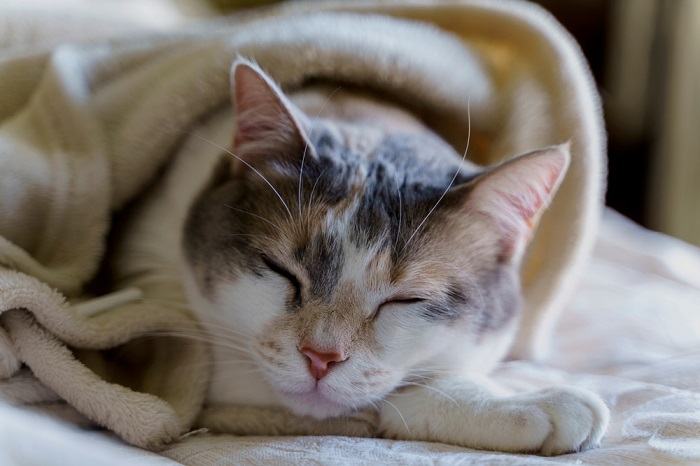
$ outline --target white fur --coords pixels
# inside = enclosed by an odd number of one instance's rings
[[[239,334],[232,345],[212,345],[213,369],[208,394],[208,402],[252,406],[265,406],[278,405],[277,396],[255,368],[255,363],[249,351],[244,350],[252,343]],[[232,285],[224,288],[221,297],[244,308],[253,308],[260,311],[256,320],[256,313],[249,314],[250,319],[234,319],[236,308],[231,309],[219,315],[211,315],[205,312],[213,307],[199,291],[190,275],[186,273],[185,283],[189,301],[205,325],[211,325],[216,327],[227,326],[237,332],[244,332],[249,335],[261,329],[266,319],[273,315],[275,309],[279,309],[280,303],[274,303],[275,296],[282,296],[281,289],[271,290],[263,284],[256,283],[255,276],[246,276]],[[231,347],[239,345],[242,349]],[[267,305],[263,304],[268,296]]]
[[[512,452],[529,452],[547,455],[554,455],[587,449],[598,445],[609,421],[609,410],[598,397],[587,391],[571,388],[555,388],[523,395],[505,395],[489,381],[479,377],[460,379],[455,378],[436,380],[423,387],[414,388],[388,398],[380,413],[380,428],[384,435],[391,438],[438,441],[467,447]]]

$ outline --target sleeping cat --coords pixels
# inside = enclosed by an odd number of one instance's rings
[[[530,235],[564,177],[569,161],[568,145],[549,147],[517,157],[497,167],[483,169],[471,164],[411,114],[398,107],[356,93],[316,87],[287,96],[258,66],[240,58],[231,71],[235,129],[232,147],[227,141],[205,140],[206,144],[227,150],[187,213],[181,237],[188,298],[204,327],[210,330],[214,364],[208,402],[246,406],[277,407],[293,415],[319,419],[347,416],[365,410],[377,410],[380,434],[389,438],[437,441],[475,448],[553,455],[596,447],[608,422],[608,409],[595,394],[571,388],[554,388],[529,394],[508,394],[485,376],[505,355],[517,329],[520,309],[519,266]]]

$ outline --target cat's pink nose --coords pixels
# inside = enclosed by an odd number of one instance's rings
[[[333,365],[344,361],[348,358],[340,351],[323,352],[306,345],[305,345],[300,348],[300,352],[306,356],[309,361],[309,369],[313,377],[317,380],[319,380],[325,376]]]

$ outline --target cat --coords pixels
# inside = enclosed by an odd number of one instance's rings
[[[361,93],[316,85],[288,95],[255,63],[239,57],[231,71],[233,110],[219,120],[235,124],[232,146],[213,137],[199,142],[224,154],[185,211],[181,227],[182,274],[188,300],[210,338],[214,367],[207,402],[278,409],[305,420],[341,419],[368,410],[376,414],[381,437],[433,441],[481,449],[554,455],[596,447],[608,423],[608,408],[594,393],[564,386],[526,394],[511,394],[488,380],[488,374],[505,355],[518,327],[521,302],[519,267],[529,238],[565,175],[570,158],[567,144],[542,148],[486,169],[470,163],[411,113],[398,106]],[[152,231],[168,228],[168,209],[161,208]]]

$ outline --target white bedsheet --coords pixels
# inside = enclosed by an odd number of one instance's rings
[[[501,382],[524,389],[533,389],[552,384],[565,383],[589,388],[601,394],[612,410],[611,425],[600,449],[552,458],[484,452],[434,443],[334,437],[286,437],[276,438],[194,435],[162,452],[168,458],[187,465],[292,464],[394,464],[398,465],[445,464],[604,464],[615,465],[700,464],[700,250],[673,239],[643,230],[612,212],[607,212],[592,261],[576,295],[559,327],[551,358],[544,365],[518,361],[504,363],[495,375]],[[0,405],[0,465],[62,465],[69,464],[114,465],[132,464],[155,465],[174,464],[170,459],[126,446],[105,433],[83,430],[22,410]]]

